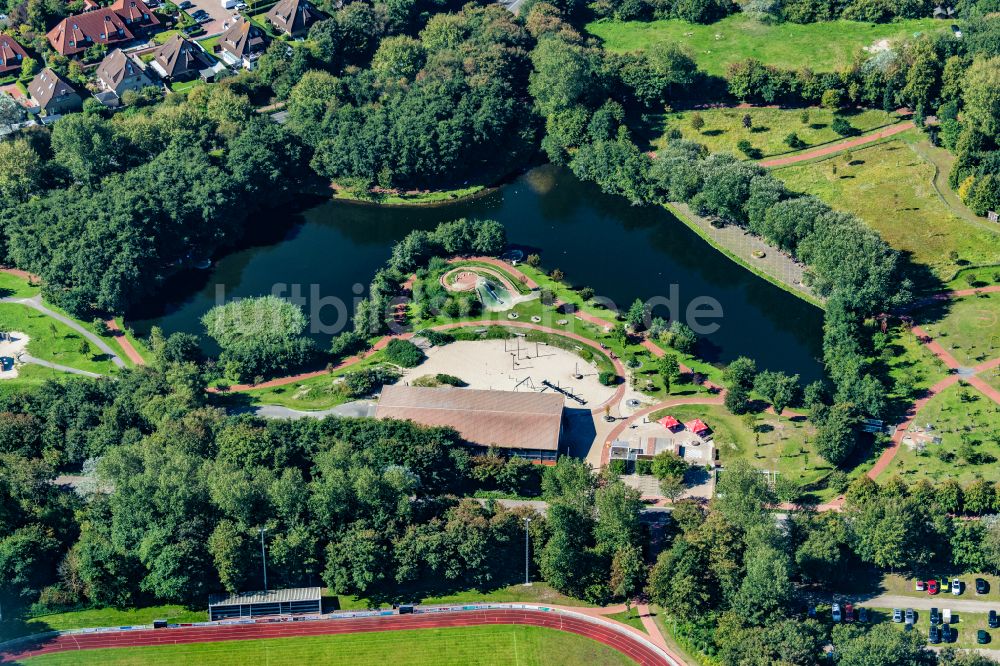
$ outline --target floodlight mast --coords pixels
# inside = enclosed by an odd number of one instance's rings
[[[525,579],[524,586],[531,586],[529,574],[529,525],[532,519],[526,516],[525,521]]]

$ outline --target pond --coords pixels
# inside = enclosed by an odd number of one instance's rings
[[[527,253],[538,252],[546,269],[559,268],[571,284],[588,286],[623,310],[635,299],[658,299],[653,315],[683,317],[689,305],[714,299],[722,310],[715,332],[702,336],[700,354],[712,362],[727,362],[740,355],[754,357],[760,367],[798,373],[808,382],[821,376],[822,311],[763,280],[729,260],[661,207],[632,207],[623,199],[602,194],[594,185],[581,182],[565,170],[543,166],[482,197],[436,207],[376,207],[329,200],[289,219],[271,217],[255,221],[255,244],[221,258],[209,270],[185,272],[166,282],[159,301],[129,315],[129,325],[144,336],[154,324],[167,332],[182,331],[203,334],[199,318],[220,300],[271,293],[302,300],[308,313],[319,311],[326,329],[313,333],[325,347],[334,331],[343,325],[376,270],[388,259],[392,244],[414,228],[431,229],[440,222],[463,217],[493,218],[504,223],[510,242]]]

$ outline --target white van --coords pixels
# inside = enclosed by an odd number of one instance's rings
[[[952,620],[951,613],[951,609],[945,608],[942,612],[942,623],[947,624],[951,624]]]

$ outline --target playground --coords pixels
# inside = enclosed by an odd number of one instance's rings
[[[486,311],[506,311],[523,301],[537,298],[537,294],[525,294],[526,289],[517,287],[506,274],[489,267],[471,266],[463,266],[446,272],[440,278],[442,286],[450,292],[475,292]]]
[[[451,375],[461,379],[473,389],[511,391],[558,392],[564,394],[566,407],[593,409],[611,398],[615,392],[615,386],[603,386],[598,379],[599,369],[593,362],[585,360],[571,351],[542,342],[529,341],[522,337],[516,336],[509,339],[459,341],[425,350],[427,358],[422,364],[406,371],[401,381],[409,383],[421,376],[441,374]]]
[[[15,361],[26,349],[29,339],[28,335],[15,331],[0,334],[0,380],[16,378],[19,373]]]

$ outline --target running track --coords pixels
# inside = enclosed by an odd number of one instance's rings
[[[458,613],[425,614],[349,619],[234,625],[62,635],[38,643],[25,646],[18,651],[0,653],[0,662],[10,662],[44,654],[90,649],[169,645],[237,640],[266,639],[385,631],[492,625],[525,625],[549,628],[588,637],[619,651],[642,666],[678,666],[678,662],[666,658],[642,639],[597,623],[556,613],[530,610],[471,610]]]

